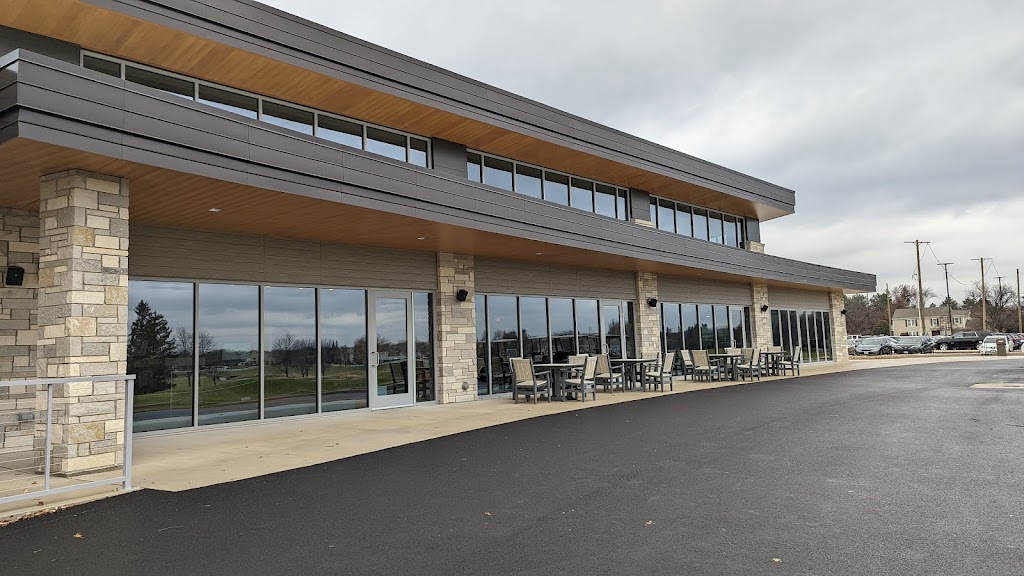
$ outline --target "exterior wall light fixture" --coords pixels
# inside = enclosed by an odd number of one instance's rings
[[[767,312],[769,308],[769,306],[765,304],[766,305],[762,305],[760,309],[763,312]]]
[[[459,289],[456,293],[456,300],[460,302],[464,302],[468,299],[469,293],[466,289]]]
[[[653,308],[657,307],[658,301],[656,298],[650,298],[646,300],[649,307]]]

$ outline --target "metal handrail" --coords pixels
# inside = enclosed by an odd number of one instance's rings
[[[82,490],[104,485],[121,484],[124,491],[129,491],[132,487],[131,469],[132,465],[132,441],[134,386],[136,375],[114,375],[32,379],[0,381],[0,389],[18,386],[47,386],[46,424],[45,425],[43,486],[42,490],[12,496],[0,497],[1,504],[78,490]],[[56,385],[89,382],[120,382],[125,381],[124,426],[124,453],[122,461],[122,474],[117,477],[92,481],[59,488],[51,488],[51,470],[53,406],[53,387]]]

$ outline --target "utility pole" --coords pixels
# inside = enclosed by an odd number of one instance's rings
[[[1020,272],[1019,267],[1016,272],[1017,274],[1017,283],[1018,317],[1018,333],[1024,333],[1024,314],[1022,314],[1021,302],[1020,283]]]
[[[889,287],[888,282],[886,285],[886,299],[889,330],[891,337],[893,334],[893,323],[891,307],[891,303]]]
[[[949,335],[952,335],[953,319],[949,286],[948,266],[955,263],[939,263],[939,265],[944,267],[947,296],[946,302],[948,313],[948,318],[949,322],[948,327]]]
[[[982,330],[987,331],[987,309],[986,305],[987,295],[985,285],[984,263],[985,257],[973,259],[972,260],[980,261],[981,271],[982,313]]]
[[[920,253],[920,244],[928,244],[931,242],[925,241],[915,240],[911,242],[904,242],[909,244],[911,243],[915,245],[916,253],[918,285],[919,285],[918,296],[919,326],[918,335],[922,335],[924,330],[923,313],[924,306],[923,285],[921,272]]]

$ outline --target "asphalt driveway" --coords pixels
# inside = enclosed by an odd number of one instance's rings
[[[144,490],[16,523],[0,530],[0,564],[5,574],[190,574],[408,574],[412,575],[785,574],[1021,574],[1024,566],[1024,390],[969,389],[970,383],[1024,382],[1024,359],[856,371],[661,397],[526,420],[283,473],[178,493]]]

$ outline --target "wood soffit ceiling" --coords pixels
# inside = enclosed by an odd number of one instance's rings
[[[130,182],[130,222],[136,224],[410,250],[470,254],[475,256],[531,262],[544,265],[578,266],[585,261],[588,267],[624,271],[644,271],[709,280],[751,283],[754,278],[649,261],[465,228],[323,200],[316,199],[182,173],[18,138],[0,146],[0,173],[5,174],[5,185],[0,188],[0,206],[32,211],[39,210],[39,178],[44,175],[76,168],[128,178]],[[824,288],[769,280],[770,285],[816,290]],[[209,208],[221,208],[223,212],[211,213]]]
[[[784,210],[734,197],[705,188],[450,113],[196,36],[73,0],[5,0],[0,16],[0,24],[67,41],[88,49],[280,99],[429,137],[436,137],[464,144],[468,147],[538,165],[744,216],[765,220],[788,214]]]

